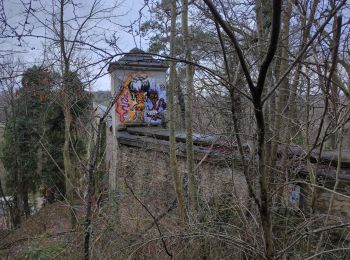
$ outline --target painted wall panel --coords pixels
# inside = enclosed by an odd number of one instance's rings
[[[112,88],[117,95],[118,96],[115,105],[115,125],[122,125],[136,123],[160,124],[164,118],[167,103],[165,81],[165,72],[155,71],[140,71],[121,70],[117,71],[114,71],[112,77]]]

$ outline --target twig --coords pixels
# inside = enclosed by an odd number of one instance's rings
[[[154,223],[156,226],[164,248],[166,252],[171,259],[173,259],[173,255],[170,253],[168,249],[159,225],[157,219],[148,208],[136,195],[133,190],[128,183],[125,177],[124,180],[124,181],[127,188],[129,189],[133,196],[141,205],[148,213],[153,219]]]
[[[212,143],[209,149],[197,165],[195,166],[194,171],[194,172],[198,170],[198,169],[206,159],[212,151],[214,144],[215,143]]]
[[[348,248],[337,248],[330,250],[323,251],[313,255],[305,259],[305,260],[309,260],[319,256],[323,254],[328,253],[339,251],[346,250],[350,250],[350,247],[346,247]]]
[[[9,248],[13,245],[19,242],[25,241],[26,240],[30,240],[39,239],[45,237],[52,237],[59,236],[67,234],[77,232],[73,230],[70,230],[68,231],[59,232],[51,234],[47,234],[40,236],[26,237],[18,239],[17,240],[6,243],[0,247],[0,250],[8,249]]]
[[[161,214],[156,217],[156,221],[152,222],[149,226],[144,229],[144,231],[142,231],[138,237],[140,238],[143,234],[147,233],[155,224],[155,223],[160,221],[163,218],[169,213],[176,208],[177,208],[177,199],[175,198],[172,203],[170,207],[165,211]],[[134,239],[131,243],[135,242],[135,240]]]

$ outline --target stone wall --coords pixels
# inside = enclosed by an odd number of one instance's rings
[[[2,186],[5,190],[6,183],[5,185],[5,180],[6,172],[3,165],[2,161],[0,159],[0,178],[2,185]],[[0,124],[0,140],[1,144],[3,141],[3,137],[5,129],[5,126],[2,124]]]
[[[332,207],[329,213],[329,219],[332,220],[348,221],[350,218],[350,182],[346,180],[341,180],[336,191],[339,194],[334,194],[333,202]],[[322,183],[317,184],[325,188],[316,188],[316,199],[314,205],[314,213],[326,216],[328,212],[332,196],[335,182],[334,180],[330,180],[326,181],[322,181]],[[302,189],[302,199],[300,207],[306,214],[310,214],[311,208],[311,196],[312,192],[310,188],[309,188],[305,184],[301,185]]]
[[[169,167],[168,141],[150,137],[135,135],[129,135],[119,132],[123,140],[118,143],[109,130],[109,139],[110,147],[115,153],[107,159],[112,160],[107,164],[112,167],[115,174],[109,184],[116,182],[116,192],[122,205],[120,209],[124,212],[121,216],[127,216],[127,220],[150,221],[149,217],[138,201],[131,194],[130,187],[137,198],[145,204],[156,216],[165,212],[170,208],[176,197],[174,190],[173,177],[170,173]],[[231,162],[216,158],[208,158],[201,162],[206,153],[196,153],[196,164],[200,163],[196,173],[201,201],[201,208],[209,208],[228,200],[227,207],[233,208],[237,207],[246,208],[248,199],[247,185],[239,164],[232,167]],[[350,199],[343,196],[336,195],[334,199],[331,215],[332,219],[343,221],[350,218]],[[299,206],[287,202],[285,206],[291,208],[295,206],[300,207],[297,211],[303,215],[310,216],[311,195],[309,185],[299,184],[301,192]],[[324,189],[317,189],[317,198],[315,202],[315,213],[322,218],[327,214],[330,200],[332,193]],[[178,146],[178,169],[182,176],[186,175],[186,158],[184,153],[180,152],[181,148],[184,144],[180,142]],[[337,192],[350,196],[350,182],[341,179]],[[326,181],[319,180],[318,184],[329,190],[333,190],[334,180],[330,179]],[[287,194],[286,202],[290,200],[290,194]],[[186,178],[184,178],[184,186],[186,187]],[[258,193],[258,184],[255,189]],[[278,202],[278,207],[283,207]],[[126,181],[130,188],[126,186]],[[295,178],[294,182],[299,181]]]
[[[175,197],[173,182],[173,178],[169,171],[169,154],[143,148],[128,147],[120,144],[118,154],[118,160],[119,162],[117,170],[118,187],[120,192],[126,192],[122,179],[125,178],[131,181],[136,191],[143,196],[150,195],[149,198],[155,198],[166,201],[173,200]],[[246,199],[247,195],[247,191],[245,179],[242,172],[229,166],[217,165],[210,163],[203,162],[198,168],[196,173],[199,191],[204,200],[208,202],[215,196],[226,194],[236,195],[241,199]],[[183,176],[186,171],[186,158],[182,157],[178,157],[178,170]],[[184,186],[187,183],[186,178],[184,178]]]

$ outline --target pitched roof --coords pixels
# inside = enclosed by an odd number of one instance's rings
[[[109,64],[108,71],[111,72],[115,70],[121,69],[122,70],[128,70],[128,69],[132,70],[136,69],[149,70],[156,70],[165,71],[168,69],[168,65],[166,64],[162,61],[158,59],[154,59],[151,54],[147,53],[146,52],[142,50],[137,48],[133,48],[127,53],[117,61]]]

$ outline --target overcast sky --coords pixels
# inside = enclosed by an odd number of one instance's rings
[[[122,52],[126,52],[135,47],[147,49],[147,42],[139,37],[135,38],[120,26],[127,26],[134,22],[139,16],[140,9],[144,6],[144,0],[127,0],[119,1],[118,7],[115,12],[115,17],[111,19],[112,23],[107,21],[98,24],[92,29],[97,36],[108,35],[111,31],[116,32],[117,42],[118,46]],[[13,50],[21,53],[15,54],[27,63],[27,68],[42,61],[43,51],[44,39],[29,38],[25,37],[19,45],[18,40],[13,40],[6,39],[2,44],[2,49]],[[23,24],[26,18],[23,11],[28,5],[23,6],[20,0],[4,0],[6,14],[9,22],[13,27],[20,23]],[[36,35],[45,35],[46,31],[39,21],[50,21],[50,15],[37,11],[35,14],[37,18],[32,17],[28,19],[29,27],[32,26],[36,28],[32,33]],[[110,90],[110,77],[106,75],[96,81],[92,90]],[[46,8],[50,11],[52,10],[46,6],[51,6],[55,0],[43,0],[41,8],[39,0],[32,0],[32,8],[38,10],[42,8]],[[83,15],[87,13],[93,1],[91,0],[76,0],[76,2],[80,1],[85,6],[80,6],[76,12]],[[103,0],[104,8],[113,5],[118,0]],[[142,13],[143,21],[148,15],[148,8],[144,8]],[[73,13],[73,7],[67,11],[67,16],[69,16],[69,12]],[[97,46],[105,47],[101,41]],[[27,4],[31,0],[22,0]],[[138,22],[134,25],[138,28]]]

